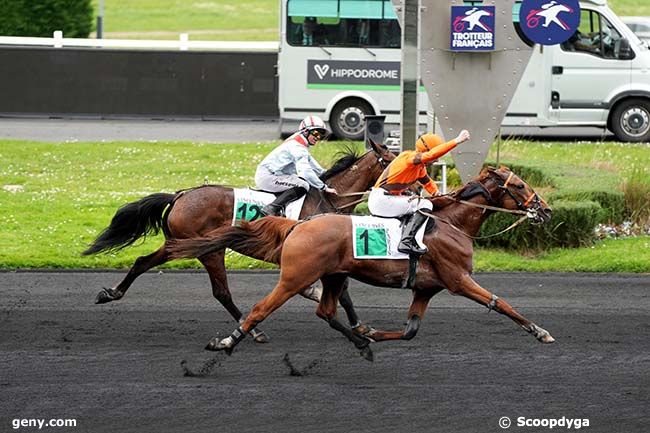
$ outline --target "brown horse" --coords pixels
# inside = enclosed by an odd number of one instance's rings
[[[82,255],[120,250],[131,245],[140,238],[163,231],[166,239],[177,239],[201,236],[220,227],[229,226],[232,218],[234,197],[232,188],[216,185],[205,185],[171,194],[161,193],[153,194],[123,206],[116,213],[109,224]],[[357,197],[344,195],[351,193],[366,191],[371,187],[394,156],[385,146],[370,142],[370,150],[360,156],[350,148],[320,177],[338,191],[341,196],[326,195],[312,188],[305,199],[300,218],[324,212],[336,212],[351,213]],[[208,272],[214,296],[236,320],[242,319],[242,313],[234,303],[228,286],[224,258],[224,248],[202,256],[199,260]],[[100,304],[121,299],[138,276],[152,268],[163,264],[172,259],[164,243],[159,249],[148,255],[139,257],[121,282],[115,288],[105,288],[98,293],[95,303]],[[341,299],[342,304],[352,324],[359,322],[347,292]],[[251,328],[251,333],[257,342],[267,342],[267,336],[260,331]],[[362,325],[357,331],[364,332],[370,328]],[[318,302],[317,296],[304,295]]]
[[[408,260],[358,260],[353,256],[352,225],[350,216],[325,215],[303,222],[298,222],[272,217],[234,227],[218,229],[207,238],[172,242],[168,249],[172,257],[199,257],[227,247],[244,254],[281,264],[280,280],[272,292],[256,305],[240,327],[230,336],[220,341],[213,339],[205,349],[231,351],[244,335],[292,297],[319,279],[323,285],[323,293],[316,314],[351,340],[366,359],[373,360],[368,342],[397,339],[411,339],[416,335],[422,318],[432,296],[445,289],[456,295],[462,295],[509,317],[544,344],[555,341],[549,333],[514,310],[509,304],[478,285],[471,276],[473,247],[472,240],[485,220],[493,211],[487,207],[525,211],[538,224],[550,219],[551,209],[526,183],[504,166],[497,170],[489,168],[474,180],[449,196],[433,199],[436,225],[423,239],[429,251],[420,258],[413,288],[413,299],[408,314],[408,322],[404,331],[390,332],[375,330],[372,335],[362,336],[355,333],[336,319],[336,305],[348,276],[373,285],[387,287],[400,287],[408,268]]]

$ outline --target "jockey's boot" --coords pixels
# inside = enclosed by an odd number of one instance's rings
[[[406,224],[404,225],[402,233],[402,238],[398,246],[398,251],[407,254],[412,254],[421,255],[427,252],[426,247],[421,249],[416,239],[416,234],[422,224],[426,222],[428,217],[418,212],[414,212],[410,217]]]
[[[283,216],[283,211],[286,205],[291,202],[301,197],[307,193],[307,190],[305,188],[297,186],[298,187],[293,187],[286,190],[276,197],[274,201],[266,205],[261,209],[261,213],[265,216]]]

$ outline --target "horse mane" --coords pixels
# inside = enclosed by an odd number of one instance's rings
[[[346,170],[354,164],[362,155],[353,146],[346,145],[336,154],[341,156],[334,163],[331,168],[324,172],[320,177],[323,182],[342,172]]]
[[[488,177],[489,173],[487,169],[483,169],[479,175],[457,189],[451,192],[450,195],[453,198],[457,200],[467,200],[479,194],[483,195],[488,201],[490,197],[486,197],[486,193],[484,188],[479,182],[487,177]]]

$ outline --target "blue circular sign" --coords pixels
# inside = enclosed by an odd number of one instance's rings
[[[527,37],[534,42],[544,45],[554,45],[562,43],[569,39],[576,31],[580,23],[580,11],[579,0],[524,0],[521,6],[519,14],[520,22],[520,28]]]

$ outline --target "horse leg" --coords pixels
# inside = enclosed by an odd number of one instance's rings
[[[289,299],[297,294],[310,284],[296,286],[286,283],[282,277],[272,292],[255,305],[252,310],[241,325],[228,337],[219,341],[216,336],[209,342],[205,349],[208,350],[219,351],[224,350],[229,356],[237,344],[244,338],[246,333],[248,333],[273,312],[285,303]]]
[[[408,319],[406,327],[403,331],[382,331],[378,330],[367,336],[375,341],[402,340],[410,340],[416,336],[422,319],[425,313],[432,296],[439,291],[421,290],[413,290],[413,299],[408,312]]]
[[[121,299],[136,278],[150,269],[163,264],[168,261],[168,260],[164,244],[156,251],[146,256],[142,256],[138,257],[123,280],[114,288],[103,288],[97,295],[95,301],[96,304],[102,304]]]
[[[459,282],[458,291],[452,291],[456,294],[462,295],[479,303],[488,307],[488,309],[496,311],[507,316],[518,324],[525,330],[532,335],[539,341],[543,343],[552,343],[556,340],[551,336],[549,332],[530,321],[518,312],[504,300],[498,297],[482,287],[477,283],[468,275],[464,275]]]
[[[228,286],[227,279],[227,273],[225,267],[224,259],[225,251],[209,254],[198,259],[207,270],[211,283],[213,295],[233,317],[238,323],[243,323],[242,314],[238,307],[233,302],[231,293]],[[265,333],[253,327],[250,333],[256,343],[267,343],[269,340]]]
[[[363,336],[356,333],[351,329],[341,323],[336,317],[338,301],[340,296],[347,286],[347,277],[344,275],[330,275],[322,278],[323,286],[323,294],[316,311],[317,315],[324,320],[334,329],[340,332],[350,340],[360,352],[361,356],[368,361],[373,361],[373,353],[369,346],[371,340]]]
[[[346,278],[342,292],[339,299],[340,304],[346,313],[350,325],[353,331],[360,335],[369,335],[376,330],[372,327],[362,323],[359,319],[348,291],[349,279]],[[312,285],[300,293],[301,296],[318,303],[320,302],[322,295],[322,287]]]
[[[346,278],[339,300],[340,305],[342,306],[347,316],[349,324],[354,332],[360,335],[368,336],[376,330],[372,326],[362,323],[359,319],[354,307],[353,302],[349,294],[348,288],[350,279]]]

